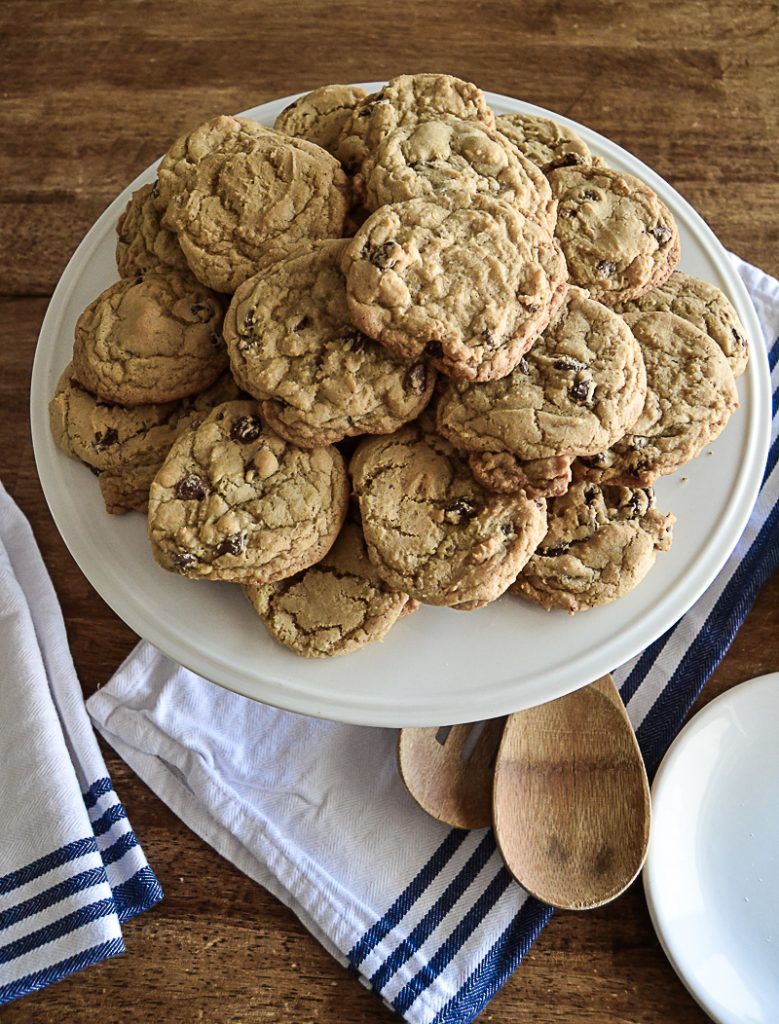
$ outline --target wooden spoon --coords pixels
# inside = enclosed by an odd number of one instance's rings
[[[483,723],[440,727],[401,729],[398,742],[398,759],[401,777],[412,798],[431,816],[455,828],[481,828],[492,824],[492,802],[495,759],[506,718],[497,718]],[[474,733],[481,728],[478,739]]]
[[[524,888],[544,902],[566,909],[591,909],[614,899],[633,881],[643,865],[649,841],[651,814],[650,794],[644,763],[629,719],[611,675],[558,699],[508,717],[497,758],[494,780],[493,815],[496,838],[507,867]]]

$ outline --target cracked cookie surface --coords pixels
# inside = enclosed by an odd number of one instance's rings
[[[417,417],[429,401],[434,386],[435,372],[423,359],[403,361],[353,326],[349,316],[344,277],[339,264],[346,240],[327,240],[303,245],[239,287],[226,314],[224,330],[233,372],[244,388],[261,401],[263,414],[278,433],[302,447],[316,447],[358,434],[389,434],[404,423]]]
[[[197,395],[175,402],[127,407],[98,400],[73,377],[72,367],[68,366],[60,377],[55,394],[48,407],[52,436],[60,449],[90,466],[98,474],[100,486],[108,511],[115,514],[134,509],[145,512],[150,484],[176,438],[194,424],[201,421],[215,405],[240,398],[240,390],[229,373],[223,373],[211,387]]]
[[[577,287],[570,287],[558,314],[513,371],[502,379],[481,383],[448,382],[437,403],[437,429],[458,448],[472,452],[471,466],[480,481],[492,489],[511,492],[524,488],[531,497],[558,493],[573,456],[600,453],[622,437],[641,413],[646,396],[646,377],[641,349],[624,319]],[[545,474],[538,462],[549,459]],[[548,489],[542,482],[545,475],[549,481]]]
[[[349,121],[344,127],[337,149],[337,156],[351,172],[358,170],[366,158],[375,151],[386,136],[397,126],[413,124],[421,118],[448,115],[463,120],[474,120],[494,128],[495,119],[482,90],[472,83],[445,74],[423,73],[414,75],[401,75],[392,79],[380,90],[365,97],[358,102]]]
[[[749,347],[745,330],[733,305],[720,289],[710,283],[676,270],[664,283],[639,298],[613,307],[620,313],[659,311],[672,313],[682,317],[704,332],[718,344],[726,356],[735,376],[739,376],[745,371],[749,357]]]
[[[646,486],[694,458],[722,431],[738,405],[738,395],[735,380],[725,355],[716,343],[687,321],[669,312],[624,314],[642,350],[647,373],[647,395],[643,410],[626,435],[604,453],[579,459],[574,466],[574,475],[590,480],[618,482],[627,485]]]
[[[546,173],[558,167],[578,165],[591,165],[592,156],[587,146],[575,131],[551,119],[527,114],[512,113],[496,116],[496,128],[514,144],[524,156]]]
[[[303,138],[320,146],[335,155],[343,129],[351,120],[356,104],[367,96],[365,90],[353,85],[332,84],[324,86],[300,97],[282,111],[274,123],[275,129],[296,137]]]
[[[360,194],[366,208],[372,211],[384,205],[419,198],[435,201],[439,197],[455,197],[458,205],[467,205],[477,195],[488,196],[502,201],[550,228],[554,228],[556,205],[547,178],[501,133],[479,122],[440,117],[421,119],[393,130],[363,164],[361,172],[355,177],[355,189]]]
[[[274,250],[284,252],[302,240],[342,236],[350,197],[349,183],[337,160],[317,145],[243,119],[220,117],[196,130],[198,145],[179,141],[160,166],[160,184],[171,193],[162,224],[175,231],[190,268],[199,280],[215,290],[230,293],[256,272]]]
[[[347,296],[351,318],[362,331],[404,358],[416,358],[425,353],[435,367],[447,375],[470,380],[488,380],[507,375],[544,329],[564,298],[567,274],[562,254],[550,234],[540,225],[502,203],[482,197],[465,209],[419,199],[380,208],[362,225],[344,251],[342,265],[347,281]]]
[[[175,234],[162,226],[160,212],[156,204],[156,185],[147,184],[133,194],[117,223],[116,263],[121,277],[133,277],[162,267],[189,272],[188,264]]]
[[[672,215],[653,190],[632,175],[600,166],[559,168],[548,174],[552,191],[558,202],[555,234],[564,252],[572,282],[590,291],[592,297],[610,305],[635,298],[659,285],[669,277],[679,261],[680,251],[679,235]]]
[[[360,510],[369,556],[381,577],[390,585],[428,604],[474,609],[495,599],[507,589],[543,537],[546,527],[545,505],[519,496],[508,497],[487,492],[474,480],[465,458],[422,420],[385,438],[363,440],[350,461],[350,470]]]
[[[572,613],[608,603],[630,592],[641,582],[654,564],[656,552],[670,549],[674,516],[658,512],[654,507],[654,495],[651,489],[640,490],[616,486],[600,486],[590,483],[576,483],[563,496],[554,498],[548,503],[548,530],[535,553],[519,575],[511,591],[548,609],[560,608]]]
[[[257,403],[240,401],[218,405],[196,429],[185,432],[174,444],[151,486],[149,497],[149,534],[155,559],[162,567],[194,579],[224,580],[247,584],[266,583],[282,579],[319,561],[331,547],[344,521],[350,490],[343,460],[336,448],[328,447],[306,451],[286,442],[263,424]]]
[[[227,354],[221,335],[223,308],[221,299],[187,273],[161,268],[139,277],[122,279],[108,288],[90,304],[77,320],[73,353],[73,373],[82,385],[103,400],[128,405],[167,402],[198,393],[212,384],[227,365]]]
[[[347,521],[332,548],[319,563],[285,580],[270,584],[245,587],[245,594],[273,637],[298,654],[308,657],[328,657],[346,654],[382,639],[413,602],[407,594],[391,589],[380,577],[368,557],[360,525]]]

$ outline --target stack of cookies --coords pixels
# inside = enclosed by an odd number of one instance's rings
[[[247,118],[218,117],[177,140],[160,163],[157,181],[134,194],[118,225],[117,263],[121,279],[93,301],[77,322],[73,358],[50,405],[53,434],[61,448],[96,471],[108,511],[147,510],[152,551],[161,567],[191,578],[239,583],[274,637],[303,656],[345,654],[383,636],[398,618],[424,603],[469,611],[510,591],[545,607],[579,611],[616,599],[633,589],[671,542],[673,515],[656,510],[651,483],[697,455],[723,429],[738,404],[735,376],[744,370],[748,354],[744,332],[729,301],[713,286],[678,272],[679,236],[670,211],[644,182],[608,167],[571,130],[541,117],[493,114],[480,88],[444,74],[402,75],[371,96],[352,86],[328,85],[294,102],[269,128]]]

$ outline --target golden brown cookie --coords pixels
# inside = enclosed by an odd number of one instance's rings
[[[257,402],[241,401],[218,405],[197,428],[178,437],[152,484],[149,496],[149,534],[155,559],[164,568],[195,579],[224,580],[246,584],[269,583],[289,576],[319,561],[334,543],[345,517],[350,492],[342,456],[333,446],[306,451],[286,442],[263,424]]]
[[[163,161],[159,169],[161,194],[169,196],[162,224],[176,232],[190,268],[200,281],[218,291],[230,293],[257,271],[271,250],[287,251],[302,240],[342,236],[351,193],[347,179],[336,159],[315,144],[265,127],[246,119],[221,117],[209,122],[175,144]]]
[[[174,233],[162,227],[159,211],[156,204],[157,185],[147,184],[133,194],[117,223],[116,263],[121,277],[134,277],[162,267],[188,272],[188,265]]]
[[[458,448],[471,452],[471,466],[478,479],[489,488],[510,493],[522,489],[532,497],[563,493],[573,457],[603,452],[625,434],[643,409],[646,396],[646,375],[640,346],[622,318],[579,288],[572,287],[551,324],[510,374],[501,379],[484,383],[447,382],[437,404],[437,429]]]
[[[317,447],[360,434],[387,434],[420,414],[432,395],[436,373],[421,357],[414,361],[402,360],[355,328],[349,318],[345,281],[338,262],[347,243],[345,239],[303,243],[288,256],[242,284],[234,296],[225,319],[224,331],[233,372],[245,390],[262,401],[263,414],[274,429],[293,443],[306,447]]]
[[[392,626],[414,602],[408,595],[392,589],[381,579],[368,557],[360,525],[347,521],[332,548],[319,563],[283,581],[244,588],[247,597],[273,637],[296,653],[306,657],[329,657],[346,654],[384,638]]]
[[[488,380],[507,375],[547,325],[563,299],[566,287],[566,269],[562,254],[547,230],[501,202],[481,197],[465,208],[418,200],[379,208],[362,226],[346,248],[342,263],[347,281],[347,297],[353,322],[365,333],[405,359],[427,354],[434,366],[449,376],[470,380]]]
[[[589,165],[593,162],[591,153],[582,139],[571,129],[553,120],[536,115],[513,113],[496,117],[496,126],[520,151],[524,156],[546,173],[559,167],[578,165]]]
[[[654,564],[656,552],[670,549],[674,515],[659,513],[654,507],[654,495],[651,488],[640,490],[624,487],[577,483],[562,496],[554,498],[548,503],[548,530],[536,552],[520,573],[511,591],[548,609],[561,608],[571,613],[608,603],[627,594],[641,582]]]
[[[739,404],[736,383],[726,357],[716,343],[686,320],[667,312],[627,313],[625,317],[642,349],[647,375],[647,397],[642,412],[626,435],[605,452],[577,460],[574,469],[576,476],[599,482],[613,481],[629,486],[646,486],[694,458],[722,431]]]
[[[345,126],[351,119],[356,104],[368,94],[358,86],[333,84],[324,86],[300,97],[282,111],[274,123],[275,129],[296,137],[303,138],[320,146],[335,155],[341,135]]]
[[[680,245],[678,231],[671,213],[653,190],[632,175],[600,166],[558,168],[549,174],[549,181],[558,203],[555,233],[565,255],[571,282],[589,290],[593,298],[610,305],[636,298],[658,286],[668,278],[680,259]]]
[[[387,437],[365,439],[349,462],[354,491],[358,499],[369,556],[381,577],[391,586],[427,603],[464,609],[477,607],[498,598],[511,584],[540,541],[546,529],[545,504],[516,495],[509,497],[486,492],[472,477],[465,457],[432,430],[432,425],[423,419]]]
[[[90,304],[76,322],[72,372],[82,385],[103,400],[126,405],[157,404],[182,398],[203,391],[217,379],[227,365],[227,354],[221,335],[223,308],[221,299],[189,274],[165,268],[159,268],[142,276],[122,279],[108,288]]]

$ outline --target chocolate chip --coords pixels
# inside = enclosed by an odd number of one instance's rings
[[[222,343],[222,339],[221,334],[217,331],[212,331],[210,339],[211,343],[214,347],[219,347]]]
[[[110,427],[102,433],[95,433],[93,444],[96,450],[103,451],[118,442],[119,438],[118,431],[114,428]]]
[[[649,438],[645,436],[633,435],[630,442],[630,446],[635,449],[641,449],[645,447],[649,442]]]
[[[568,219],[577,217],[577,210],[574,208],[565,208],[560,210],[558,216],[561,218],[566,218]]]
[[[591,505],[594,501],[597,496],[598,492],[596,488],[592,487],[586,487],[583,493],[584,500],[587,505]]]
[[[160,194],[159,181],[155,180],[150,193],[150,197],[154,199],[158,198]]]
[[[367,257],[370,263],[381,270],[386,270],[391,269],[397,264],[397,258],[392,255],[398,245],[395,241],[390,240],[377,247],[368,248]]]
[[[257,309],[253,308],[246,312],[244,319],[243,326],[245,330],[249,330],[255,324],[254,315]]]
[[[190,553],[173,553],[171,556],[171,561],[177,570],[185,571],[197,563],[197,557]]]
[[[556,167],[571,166],[577,165],[582,162],[583,162],[581,157],[574,153],[566,153],[559,159],[554,162]]]
[[[204,303],[195,303],[190,306],[191,313],[201,319],[207,320],[210,315],[210,310],[208,305]],[[206,312],[206,317],[199,317],[202,312]]]
[[[616,270],[616,265],[613,261],[607,260],[602,260],[597,263],[596,270],[601,277],[608,277],[614,274]]]
[[[491,328],[485,327],[482,332],[482,337],[487,347],[493,348],[497,345],[498,341],[497,337]]]
[[[670,229],[667,225],[661,223],[650,229],[649,232],[657,241],[660,248],[670,240],[672,233]]]
[[[529,365],[527,359],[523,356],[519,361],[517,367],[521,373],[525,374],[529,374]]]
[[[569,393],[572,400],[581,403],[586,403],[592,400],[591,391],[592,381],[586,379],[575,381],[571,386]]]
[[[262,422],[259,417],[250,415],[237,418],[232,425],[230,432],[230,438],[233,440],[243,444],[247,444],[256,440],[260,435],[262,431]]]
[[[745,338],[734,328],[731,328],[731,332],[734,338],[738,343],[742,347],[746,347],[747,343]]]
[[[365,335],[358,331],[352,331],[345,339],[345,347],[352,352],[363,352],[368,346],[369,340]]]
[[[564,544],[559,546],[546,548],[539,548],[538,554],[544,557],[556,557],[565,553],[568,550],[569,544]]]
[[[437,341],[432,341],[427,343],[424,350],[426,354],[434,358],[441,358],[443,355],[443,348],[441,343]]]
[[[427,380],[427,373],[426,366],[422,363],[418,363],[409,369],[405,375],[403,381],[403,387],[405,391],[422,392],[425,388]]]
[[[500,528],[501,533],[506,537],[510,537],[515,536],[515,531],[513,525],[510,523],[503,523]]]
[[[473,500],[466,498],[459,498],[453,502],[444,509],[444,519],[448,522],[457,525],[461,525],[468,522],[476,516],[479,506]]]
[[[240,534],[236,534],[225,539],[219,544],[215,551],[215,557],[219,557],[226,554],[237,555],[243,551],[244,547],[243,536]]]
[[[596,200],[599,198],[598,193],[590,189],[586,189],[582,194],[583,199],[588,200]]]
[[[631,518],[636,519],[640,518],[647,511],[646,502],[646,496],[641,493],[643,492],[634,491],[631,496],[629,503]]]
[[[182,500],[201,500],[208,494],[208,485],[202,478],[195,474],[186,474],[177,484],[175,490],[176,497]]]
[[[553,365],[556,370],[566,371],[571,370],[579,371],[587,368],[588,365],[570,357],[563,357],[555,361]]]
[[[310,324],[310,319],[306,314],[292,327],[292,331],[296,333],[307,328]]]

